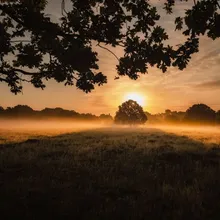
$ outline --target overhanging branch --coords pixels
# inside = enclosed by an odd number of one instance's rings
[[[6,79],[2,78],[0,78],[0,82],[4,81],[2,82],[8,82]]]
[[[16,72],[19,72],[23,74],[24,75],[30,76],[41,75],[43,73],[49,73],[49,71],[37,72],[29,72],[19,69],[15,68],[11,69]]]
[[[31,83],[31,80],[27,80],[22,78],[20,78],[21,81]]]
[[[217,5],[220,10],[220,5],[218,1],[217,0]]]
[[[24,21],[23,23],[19,18],[18,20],[18,16],[17,18],[15,12],[13,16],[13,13],[10,13],[4,6],[0,4],[0,10],[1,10],[10,17],[16,22],[22,25],[22,26],[26,26],[24,25]]]
[[[116,54],[114,53],[109,49],[100,45],[100,43],[99,43],[96,45],[103,49],[107,50],[109,52],[119,61],[120,61]]]
[[[67,15],[67,12],[65,8],[65,0],[62,0],[61,7],[61,12],[63,16],[65,12]]]

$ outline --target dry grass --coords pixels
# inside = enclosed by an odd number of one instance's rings
[[[140,128],[110,128],[87,130],[83,129],[79,132],[64,134],[61,129],[58,136],[43,137],[47,132],[28,131],[24,134],[17,132],[14,137],[13,131],[2,134],[3,143],[0,147],[0,211],[2,219],[95,219],[170,219],[220,219],[220,203],[219,199],[220,193],[220,144],[218,132],[191,131],[175,130],[175,134],[171,130]],[[17,139],[17,143],[12,143]]]

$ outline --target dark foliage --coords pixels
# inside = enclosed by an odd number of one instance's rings
[[[215,112],[215,111],[210,108],[209,106],[202,104],[196,104],[192,106],[185,112],[181,111],[174,111],[167,109],[164,113],[154,114],[150,114],[147,112],[145,112],[148,118],[148,122],[151,124],[177,124],[175,125],[182,124],[186,124],[203,125],[207,125],[220,124],[220,111]]]
[[[185,115],[185,112],[180,112],[168,110],[166,110],[164,116],[164,118],[165,122],[172,123],[181,123],[181,122],[183,119]]]
[[[89,113],[85,114],[81,114],[73,110],[67,110],[60,108],[46,108],[40,111],[33,110],[33,109],[26,105],[18,105],[14,107],[8,107],[8,108],[4,110],[4,109],[0,107],[0,117],[5,119],[12,118],[17,118],[38,119],[45,119],[56,118],[80,120],[94,120],[105,121],[105,122],[109,121],[113,121],[113,119],[111,115],[102,114],[99,116],[94,115]]]
[[[165,109],[165,114],[168,115],[169,115],[173,112],[169,109],[167,109],[166,111]]]
[[[143,112],[147,117],[148,122],[151,124],[180,124],[187,123],[210,124],[214,124],[212,123],[220,124],[220,110],[216,112],[206,105],[202,104],[197,104],[189,108],[186,112],[180,111],[165,110],[164,113],[155,114],[151,114],[148,112]],[[18,118],[41,119],[60,118],[86,120],[96,120],[106,122],[111,122],[114,120],[110,114],[102,114],[99,116],[94,115],[90,113],[83,114],[77,112],[73,110],[67,110],[60,108],[46,108],[40,111],[33,110],[32,108],[26,105],[16,105],[18,106],[4,108],[0,106],[0,118]],[[122,120],[122,116],[116,116],[119,117],[117,120]]]
[[[26,105],[18,105],[14,107],[9,107],[4,111],[2,112],[3,116],[4,114],[16,116],[26,116],[34,114],[34,110],[28,106]]]
[[[182,70],[186,67],[191,58],[191,55],[199,51],[199,36],[206,35],[214,40],[220,36],[220,17],[218,9],[219,5],[218,0],[210,0],[196,1],[193,7],[186,10],[183,18],[179,17],[175,18],[176,30],[183,30],[182,34],[187,37],[186,42],[181,43],[177,46],[168,45],[166,41],[169,37],[164,28],[158,25],[160,18],[156,7],[152,6],[150,2],[145,0],[71,0],[72,5],[66,12],[65,5],[65,1],[62,0],[62,15],[59,22],[55,22],[46,14],[45,9],[47,2],[46,0],[23,0],[9,1],[0,2],[0,82],[5,83],[10,87],[11,91],[16,94],[22,91],[22,82],[28,82],[32,84],[37,88],[45,88],[45,80],[54,79],[67,85],[74,85],[78,88],[86,92],[93,90],[95,85],[102,85],[107,82],[107,78],[103,73],[99,71],[98,60],[98,55],[94,46],[109,50],[109,47],[122,47],[124,50],[124,55],[119,58],[114,54],[118,60],[117,71],[119,76],[126,75],[132,79],[136,79],[142,74],[147,73],[150,66],[155,66],[165,72],[169,66],[174,66]],[[169,15],[175,5],[175,0],[166,0],[164,8]],[[12,59],[12,63],[8,61],[8,55]],[[104,45],[110,46],[107,48]]]
[[[208,106],[204,104],[197,104],[195,105],[194,105],[187,110],[186,113],[184,120],[184,121],[189,122],[207,123],[214,123],[216,118],[216,112]]]
[[[220,109],[218,112],[217,110],[216,117],[216,121],[219,125],[220,123]]]
[[[129,100],[125,102],[120,106],[119,105],[119,109],[116,113],[115,119],[115,123],[120,124],[131,124],[129,125],[138,124],[143,124],[147,121],[147,117],[143,110],[143,108],[136,102],[132,100]]]
[[[112,121],[113,119],[111,115],[110,114],[106,115],[107,114],[101,114],[99,117],[100,120],[107,121]]]

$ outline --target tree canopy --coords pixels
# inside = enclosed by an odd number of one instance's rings
[[[207,123],[214,123],[216,119],[216,112],[208,106],[204,104],[195,104],[186,111],[185,120],[185,121],[190,122]]]
[[[42,110],[35,110],[30,107],[27,105],[17,105],[13,107],[7,107],[5,110],[4,108],[0,106],[0,119],[2,118],[23,119],[23,118],[28,119],[33,119],[37,120],[42,119],[63,119],[83,121],[89,121],[106,122],[104,123],[112,122],[113,120],[112,116],[109,114],[102,114],[99,116],[94,115],[90,113],[79,113],[73,110],[69,110],[63,109],[59,107],[55,108],[46,108]]]
[[[220,19],[219,10],[220,6],[218,0],[204,0],[198,1],[194,0],[194,4],[191,8],[186,10],[184,17],[177,17],[174,21],[177,30],[181,31],[183,35],[187,37],[186,42],[182,42],[178,45],[169,45],[167,41],[169,37],[164,28],[158,24],[161,17],[158,12],[157,8],[148,0],[71,0],[71,9],[65,10],[65,0],[60,0],[62,7],[62,14],[59,21],[52,20],[45,10],[47,4],[47,0],[7,0],[0,3],[0,82],[5,83],[10,87],[11,91],[16,94],[22,91],[22,82],[28,82],[32,84],[37,88],[45,88],[45,80],[54,79],[67,85],[74,85],[78,88],[86,92],[93,90],[95,85],[102,85],[107,83],[107,77],[100,71],[98,63],[98,54],[96,51],[96,46],[107,50],[111,53],[118,59],[117,72],[118,76],[127,76],[135,80],[142,74],[147,73],[150,66],[154,66],[166,72],[167,68],[171,66],[178,67],[181,71],[186,67],[194,53],[198,52],[199,48],[199,36],[206,35],[213,40],[220,37]],[[164,4],[164,9],[169,14],[171,14],[176,1],[174,0],[166,0]],[[118,58],[106,45],[112,47],[122,47],[124,50],[124,55]]]
[[[120,124],[131,124],[129,125],[136,124],[143,124],[147,121],[147,117],[143,110],[143,109],[137,102],[132,100],[129,100],[125,102],[120,106],[119,105],[119,109],[116,113],[115,119],[115,123]]]
[[[220,123],[220,110],[216,112],[216,122],[219,123]]]

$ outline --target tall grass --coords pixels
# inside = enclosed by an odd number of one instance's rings
[[[0,211],[1,219],[92,219],[96,220],[100,219],[185,219],[220,219],[220,150],[218,142],[212,143],[192,138],[182,134],[177,135],[157,129],[117,129],[109,128],[65,134],[52,137],[32,137],[18,143],[10,143],[4,142],[0,147]]]

